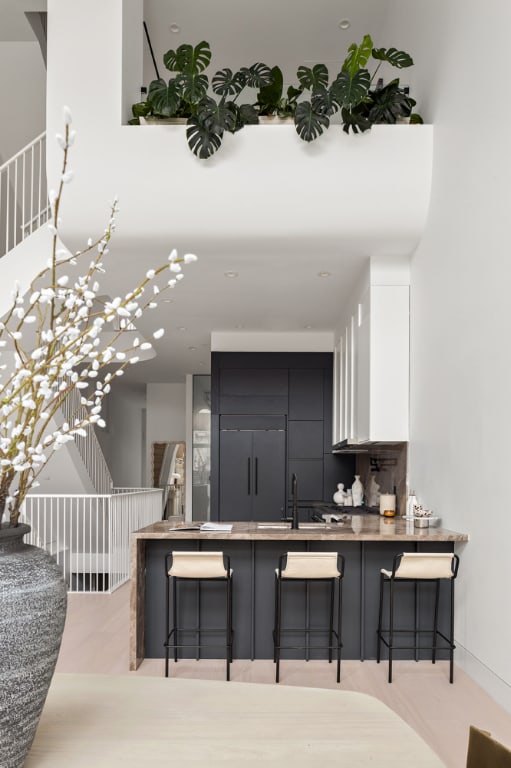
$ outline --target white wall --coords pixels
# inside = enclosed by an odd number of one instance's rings
[[[38,135],[45,130],[46,116],[46,72],[39,44],[35,42],[0,42],[0,91],[2,103],[2,119],[0,123],[0,164],[6,161]]]
[[[185,383],[147,384],[147,414],[146,449],[147,483],[151,485],[152,451],[152,443],[159,442],[186,441],[186,387]]]
[[[410,481],[420,501],[440,515],[446,527],[470,533],[470,542],[460,548],[461,562],[457,598],[457,659],[511,712],[511,613],[509,609],[511,518],[509,511],[509,456],[511,372],[509,298],[511,279],[509,237],[511,157],[509,133],[511,106],[505,95],[507,86],[508,34],[511,23],[511,6],[507,0],[489,0],[484,9],[463,0],[437,1],[411,4],[405,0],[393,0],[388,36],[414,55],[416,79],[413,88],[425,117],[436,125],[432,197],[427,231],[413,259],[411,276],[411,420]]]
[[[144,385],[128,384],[115,381],[110,394],[104,408],[104,418],[106,422],[106,428],[95,430],[100,443],[115,486],[120,487],[139,487],[144,485],[145,445],[143,441],[146,401],[146,389]]]

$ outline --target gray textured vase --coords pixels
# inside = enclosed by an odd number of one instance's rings
[[[66,586],[60,568],[46,551],[23,543],[23,536],[31,530],[26,524],[12,528],[0,528],[0,764],[1,768],[20,768],[24,763],[33,740],[57,660],[65,621],[67,598]]]

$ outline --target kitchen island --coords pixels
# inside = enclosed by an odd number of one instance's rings
[[[341,523],[300,523],[299,530],[292,530],[289,524],[274,522],[233,523],[231,532],[204,531],[192,529],[185,523],[157,522],[131,535],[131,586],[130,669],[137,669],[143,658],[163,658],[165,587],[164,555],[173,550],[221,550],[230,557],[233,577],[234,658],[273,658],[272,634],[274,606],[274,575],[280,554],[290,551],[338,551],[344,555],[346,563],[343,584],[343,658],[360,659],[375,658],[380,568],[392,568],[393,555],[406,551],[452,552],[455,545],[468,541],[468,535],[439,527],[415,528],[414,522],[401,518],[385,518],[372,514],[344,515]],[[296,594],[291,595],[287,608],[297,627],[306,619],[313,626],[323,622],[327,596],[313,590],[318,584],[308,588],[297,584]],[[410,627],[431,626],[431,595],[422,589],[415,591],[412,585],[402,585],[407,591],[397,608],[397,620],[407,620]],[[223,609],[222,599],[201,602],[198,589],[187,602],[189,610],[186,620],[193,624],[200,604],[203,625],[214,626],[216,612]],[[411,652],[402,651],[399,658],[412,658]],[[446,618],[440,610],[440,623]]]

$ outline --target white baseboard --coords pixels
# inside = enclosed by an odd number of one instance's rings
[[[507,683],[484,664],[460,644],[456,643],[455,662],[502,707],[511,714],[511,685]]]

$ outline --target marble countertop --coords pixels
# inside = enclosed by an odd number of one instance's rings
[[[415,528],[412,520],[397,517],[391,519],[369,514],[347,515],[341,523],[300,523],[299,530],[291,530],[289,524],[277,522],[232,522],[232,532],[190,530],[190,526],[198,523],[191,523],[167,521],[159,521],[133,533],[132,537],[140,540],[163,539],[179,539],[266,540],[320,540],[373,541],[397,540],[402,541],[425,541],[462,542],[470,540],[467,534],[449,530],[441,527]]]

